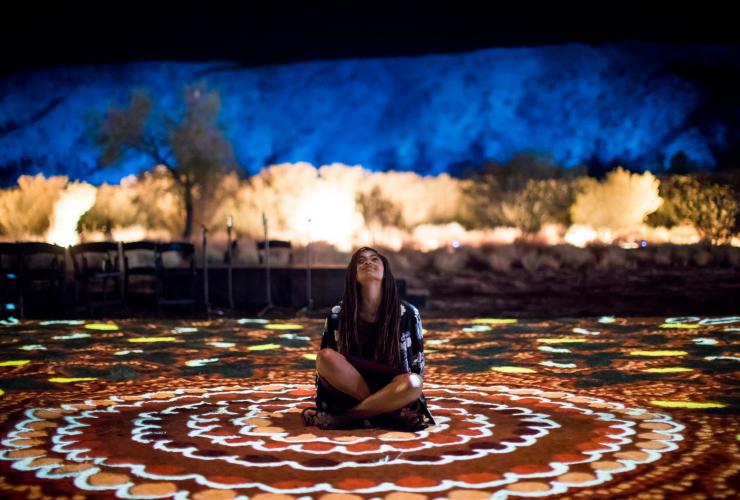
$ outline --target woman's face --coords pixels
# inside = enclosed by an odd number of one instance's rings
[[[377,281],[382,282],[384,271],[383,263],[377,253],[370,250],[364,250],[359,255],[357,261],[357,281],[361,284],[365,285],[373,281]]]

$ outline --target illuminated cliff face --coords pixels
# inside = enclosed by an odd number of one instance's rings
[[[223,104],[221,119],[241,164],[252,174],[273,163],[306,161],[317,165],[341,162],[377,170],[412,170],[426,174],[454,171],[455,165],[489,159],[504,161],[526,149],[548,154],[558,163],[568,167],[589,162],[616,163],[642,168],[666,164],[680,150],[692,161],[705,167],[715,165],[718,153],[731,146],[738,136],[737,99],[731,92],[721,96],[701,80],[701,64],[718,66],[729,75],[738,75],[738,48],[607,45],[600,47],[568,45],[542,48],[493,49],[456,55],[317,62],[246,69],[226,62],[200,63],[146,63],[123,66],[59,69],[9,75],[0,79],[0,183],[10,186],[21,173],[61,174],[94,182],[117,181],[143,164],[135,159],[112,170],[98,172],[98,154],[88,133],[92,116],[103,114],[109,104],[126,105],[132,89],[145,87],[165,112],[178,113],[184,83],[202,82],[220,92]]]

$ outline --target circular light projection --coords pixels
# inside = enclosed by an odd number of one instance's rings
[[[29,472],[28,479],[60,481],[59,492],[76,488],[86,493],[157,498],[180,493],[195,495],[209,490],[211,495],[290,495],[357,494],[383,497],[391,493],[469,498],[530,494],[559,494],[604,484],[623,473],[645,468],[678,448],[685,427],[667,415],[598,398],[557,391],[502,386],[426,385],[425,393],[438,424],[418,432],[378,429],[327,431],[302,426],[300,411],[312,405],[314,386],[283,383],[265,385],[203,388],[187,387],[140,393],[133,391],[53,407],[29,409],[7,425],[0,450],[0,458],[16,470]]]

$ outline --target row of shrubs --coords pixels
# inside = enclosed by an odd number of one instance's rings
[[[289,240],[304,230],[298,227],[296,214],[307,210],[300,200],[317,198],[316,192],[336,200],[341,214],[320,214],[314,219],[316,224],[331,224],[332,217],[353,215],[352,224],[340,238],[352,239],[350,233],[363,224],[398,228],[409,232],[420,225],[459,222],[465,228],[516,227],[526,236],[533,235],[546,224],[579,224],[616,231],[643,223],[668,227],[688,223],[694,226],[705,240],[714,243],[726,242],[740,230],[738,194],[729,183],[716,182],[705,175],[676,175],[659,178],[649,172],[638,174],[618,168],[601,180],[585,176],[577,169],[570,170],[550,165],[520,166],[494,165],[461,180],[445,174],[435,177],[423,177],[411,172],[370,172],[361,168],[337,164],[318,168],[304,164],[270,166],[249,179],[239,179],[235,172],[224,176],[209,196],[196,197],[196,221],[211,227],[222,227],[227,215],[234,215],[235,227],[240,234],[258,238],[262,233],[262,212],[269,215],[273,234]],[[98,188],[95,204],[79,218],[77,229],[80,233],[105,233],[117,228],[139,227],[179,237],[184,225],[182,192],[165,172],[155,169],[139,176],[127,178],[119,185],[103,185]],[[49,227],[56,201],[72,184],[64,177],[45,178],[39,175],[19,177],[18,187],[0,190],[0,235],[13,239],[43,236]]]

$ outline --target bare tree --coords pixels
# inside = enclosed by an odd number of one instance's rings
[[[221,106],[220,95],[215,91],[210,91],[198,86],[186,86],[184,94],[186,107],[183,115],[176,120],[156,109],[150,97],[143,91],[135,91],[127,108],[110,107],[99,128],[97,140],[102,149],[101,161],[105,166],[126,161],[140,161],[145,158],[155,164],[164,166],[182,192],[185,209],[185,220],[183,238],[187,239],[191,236],[194,223],[196,197],[203,203],[209,198],[218,182],[226,172],[237,167],[232,148],[217,120]]]

